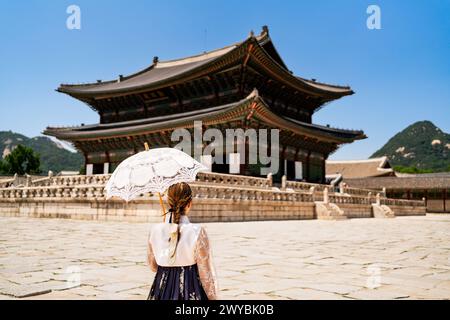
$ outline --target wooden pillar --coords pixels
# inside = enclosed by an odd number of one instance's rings
[[[447,211],[446,208],[447,191],[446,189],[445,189],[442,190],[443,198],[443,211],[445,212]]]
[[[88,157],[86,152],[84,152],[84,167],[86,171],[86,167],[88,163]]]
[[[310,160],[311,152],[312,151],[308,150],[308,154],[307,152],[305,167],[306,167],[304,171],[305,171],[305,180],[309,182],[310,180]]]
[[[249,175],[250,173],[248,172],[249,154],[248,139],[246,139],[244,138],[244,159],[243,163],[240,164],[240,173],[238,174],[245,175]],[[239,148],[238,149],[239,151]],[[241,160],[242,162],[242,159]]]
[[[326,168],[325,155],[323,155],[322,164],[322,172],[321,183],[325,183],[326,179]]]

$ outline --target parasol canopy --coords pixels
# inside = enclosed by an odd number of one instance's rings
[[[177,149],[171,148],[156,148],[137,153],[121,162],[115,170],[108,181],[105,188],[106,192],[106,198],[108,199],[114,196],[119,197],[127,201],[127,202],[145,193],[162,193],[172,185],[181,182],[194,182],[198,171],[206,170],[207,168],[187,154]]]

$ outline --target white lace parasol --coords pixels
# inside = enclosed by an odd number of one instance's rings
[[[173,184],[181,182],[193,182],[198,172],[207,169],[206,167],[185,153],[177,149],[169,148],[157,148],[138,153],[126,159],[117,167],[108,181],[105,188],[107,199],[116,196],[128,201],[132,200],[142,194],[152,192],[162,193]]]

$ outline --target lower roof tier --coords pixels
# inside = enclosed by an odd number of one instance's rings
[[[137,136],[148,135],[160,132],[171,132],[172,130],[184,128],[189,129],[194,127],[194,121],[201,121],[204,126],[212,127],[225,125],[229,123],[239,121],[246,127],[262,127],[277,128],[282,131],[305,137],[309,139],[327,143],[337,146],[343,144],[366,138],[364,132],[359,130],[344,130],[302,122],[274,113],[255,89],[249,96],[237,102],[205,109],[152,118],[104,124],[85,125],[73,127],[47,127],[43,134],[53,136],[59,139],[71,141],[76,145],[81,142],[94,141],[100,141],[104,139],[128,138]]]

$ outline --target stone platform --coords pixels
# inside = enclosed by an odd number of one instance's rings
[[[390,199],[386,198],[383,191],[350,188],[294,181],[283,180],[281,185],[273,186],[271,174],[266,178],[214,173],[200,173],[195,182],[190,184],[193,191],[195,206],[191,212],[192,222],[224,222],[276,220],[291,220],[353,218],[367,218],[376,216],[374,209],[384,207],[394,216],[409,215],[426,215],[425,201]],[[104,188],[111,175],[71,176],[46,177],[32,180],[29,176],[24,184],[9,185],[0,183],[0,216],[7,217],[50,218],[64,218],[106,221],[148,222],[160,221],[161,211],[158,195],[144,194],[134,200],[127,203],[119,199],[107,200]]]
[[[393,219],[349,219],[342,221],[311,220],[307,221],[281,221],[204,223],[211,239],[222,299],[450,299],[450,215],[429,215],[413,217],[397,217]],[[108,222],[52,219],[14,218],[0,217],[0,299],[146,299],[153,276],[145,262],[146,238],[150,225],[146,223]]]

